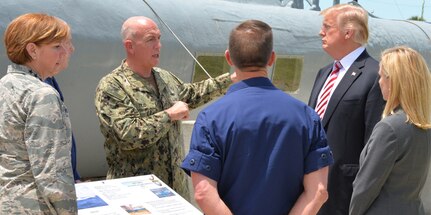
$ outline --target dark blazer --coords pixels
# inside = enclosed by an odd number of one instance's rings
[[[384,107],[384,103],[378,82],[379,77],[378,74],[379,66],[377,61],[370,56],[365,50],[350,67],[334,91],[329,102],[323,119],[322,124],[327,134],[328,143],[332,150],[335,162],[330,168],[328,182],[329,199],[323,206],[319,213],[331,215],[341,214],[345,215],[348,214],[350,201],[352,192],[352,183],[359,169],[359,157],[362,150],[370,135],[375,124],[381,119],[381,115]],[[315,109],[318,95],[332,69],[332,62],[318,72],[311,94],[308,105]]]
[[[360,215],[364,214],[373,215],[387,214],[394,215],[401,215],[408,214],[421,215],[425,214],[423,205],[420,194],[427,178],[427,173],[430,165],[431,149],[431,129],[424,130],[406,122],[406,115],[403,110],[398,110],[395,114],[385,118],[376,125],[369,140],[361,154],[360,161],[360,170],[353,184],[353,192],[350,210],[350,215]]]

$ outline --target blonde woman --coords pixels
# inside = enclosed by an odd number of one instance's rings
[[[412,49],[404,46],[389,49],[383,52],[379,72],[380,78],[379,82],[384,98],[387,102],[383,114],[383,119],[376,125],[370,138],[361,154],[360,161],[360,169],[353,184],[353,193],[350,208],[350,215],[369,214],[389,214],[393,215],[402,214],[425,214],[421,200],[420,193],[426,180],[430,163],[431,149],[431,75],[424,59],[419,53]]]
[[[42,81],[55,75],[67,67],[70,55],[73,50],[70,27],[61,19],[44,14],[31,13],[19,16],[10,23],[5,32],[4,39],[7,55],[12,63],[8,66],[7,73],[0,81],[0,206],[0,214],[77,214],[76,196],[71,165],[71,127],[68,113],[57,91]]]

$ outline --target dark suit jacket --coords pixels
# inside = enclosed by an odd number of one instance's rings
[[[428,169],[430,165],[431,147],[431,129],[424,130],[406,122],[406,114],[401,109],[393,115],[386,117],[376,125],[374,130],[360,157],[360,170],[353,184],[353,192],[350,210],[350,215],[363,215],[361,214],[376,215],[386,214],[393,215],[401,215],[408,214],[421,215],[425,214],[423,205],[420,194],[423,187],[426,181]]]
[[[359,157],[362,150],[370,135],[375,124],[381,119],[381,115],[384,107],[384,103],[378,82],[379,77],[378,74],[379,66],[377,61],[370,56],[365,50],[350,67],[334,91],[329,102],[323,119],[322,124],[327,134],[328,143],[332,150],[335,162],[330,168],[328,183],[329,198],[318,214],[325,214],[332,215],[341,214],[345,215],[348,214],[350,200],[352,192],[352,183],[359,169]],[[318,95],[331,71],[333,63],[323,68],[318,73],[311,94],[308,105],[315,109]]]

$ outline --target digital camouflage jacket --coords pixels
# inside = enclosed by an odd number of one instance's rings
[[[26,67],[14,64],[8,67],[7,73],[0,81],[0,214],[77,214],[76,196],[71,164],[71,127],[68,112],[55,89],[40,80],[38,76]]]

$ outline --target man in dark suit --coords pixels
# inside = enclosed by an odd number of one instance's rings
[[[328,183],[329,198],[318,214],[334,215],[339,214],[347,215],[349,211],[349,205],[352,193],[352,183],[358,171],[359,156],[371,133],[374,126],[380,119],[384,107],[384,103],[378,83],[378,62],[367,53],[364,46],[368,39],[367,12],[361,8],[352,5],[340,4],[320,12],[324,17],[320,35],[322,39],[322,47],[335,61],[323,68],[318,72],[309,101],[309,105],[314,108],[321,118],[323,127],[327,133],[328,143],[332,150],[335,162],[330,168]]]

